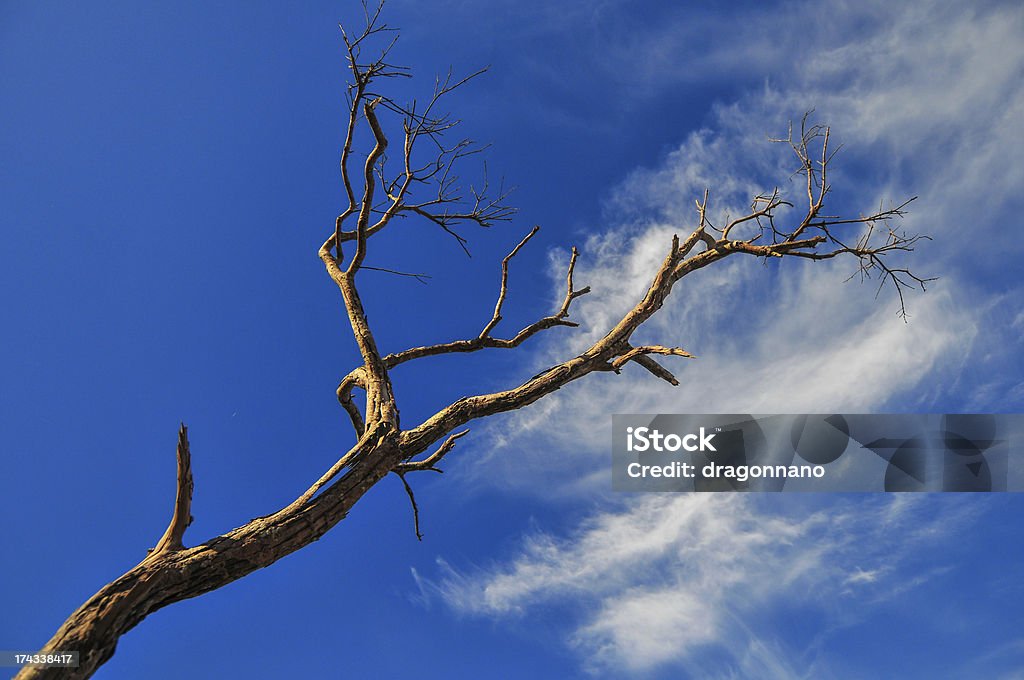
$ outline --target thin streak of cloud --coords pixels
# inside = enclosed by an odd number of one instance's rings
[[[816,511],[794,502],[784,511],[745,495],[648,495],[592,517],[565,538],[537,532],[526,539],[517,555],[505,563],[474,571],[460,571],[444,563],[441,575],[432,580],[417,576],[420,587],[461,613],[493,617],[522,616],[541,608],[563,607],[578,612],[568,642],[595,671],[613,669],[635,673],[692,659],[712,647],[716,653],[737,654],[738,665],[753,663],[736,650],[756,651],[759,664],[782,674],[785,654],[766,655],[770,645],[741,621],[772,619],[770,612],[783,600],[788,608],[810,608],[838,623],[944,574],[942,563],[918,572],[914,579],[903,578],[902,568],[937,556],[929,551],[974,518],[976,509],[966,511],[955,501],[939,504],[883,496],[866,503],[833,502]]]

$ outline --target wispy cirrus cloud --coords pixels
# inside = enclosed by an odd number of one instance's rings
[[[604,507],[565,535],[533,532],[512,558],[481,570],[443,564],[435,577],[417,577],[423,590],[464,614],[505,619],[559,610],[567,621],[566,642],[592,670],[636,674],[684,664],[696,677],[853,677],[820,651],[829,634],[957,567],[941,556],[985,506],[977,499],[896,497],[765,499],[735,496],[661,496],[613,500],[606,492],[610,414],[647,412],[734,413],[1011,410],[1024,404],[1019,358],[1020,280],[1011,273],[1022,248],[1017,227],[1024,167],[1007,159],[1024,156],[1024,139],[1017,130],[1024,117],[1024,9],[1015,4],[877,3],[826,2],[737,11],[730,40],[685,40],[696,31],[721,38],[724,28],[670,17],[638,44],[610,46],[608,65],[621,64],[625,49],[642,74],[641,98],[661,87],[694,86],[742,68],[751,87],[730,101],[709,105],[705,128],[691,132],[659,163],[629,173],[607,203],[607,228],[587,238],[576,277],[594,290],[575,311],[584,326],[568,348],[553,344],[537,354],[538,365],[562,359],[591,341],[640,298],[675,233],[687,233],[694,223],[693,200],[709,187],[716,215],[743,210],[752,195],[778,185],[789,191],[790,158],[765,140],[811,107],[848,143],[833,168],[834,210],[855,214],[872,210],[881,202],[920,195],[906,228],[933,236],[910,259],[915,270],[943,277],[927,293],[909,298],[910,323],[900,321],[892,294],[844,283],[852,264],[785,262],[775,269],[748,259],[725,262],[686,278],[637,340],[682,345],[699,358],[666,360],[683,385],[674,389],[633,366],[620,375],[596,375],[490,427],[489,455],[479,457],[480,478],[546,497],[599,499]],[[794,610],[821,630],[800,644],[781,632]],[[559,297],[566,254],[551,257]],[[709,65],[679,73],[678,64]]]
[[[982,509],[958,499],[929,500],[923,497],[879,496],[865,502],[810,503],[801,499],[772,504],[750,496],[701,494],[645,496],[589,518],[566,537],[537,532],[526,538],[516,557],[503,564],[465,572],[443,563],[440,579],[417,578],[423,591],[465,614],[504,617],[528,616],[540,610],[569,609],[569,643],[594,671],[642,672],[685,661],[692,672],[709,655],[725,655],[733,669],[776,669],[742,677],[822,677],[813,662],[793,663],[813,656],[813,639],[802,649],[784,649],[769,631],[783,627],[785,618],[801,611],[834,631],[869,613],[870,609],[948,569],[937,548]],[[915,579],[906,578],[905,568],[922,566]]]
[[[599,376],[503,420],[493,432],[494,455],[480,459],[489,476],[525,488],[539,488],[530,471],[541,467],[554,485],[592,490],[608,439],[611,412],[738,412],[918,410],[934,409],[1009,410],[1023,403],[1011,320],[1022,313],[1019,278],[1010,275],[1021,246],[1013,227],[1020,199],[1011,188],[1024,183],[1023,169],[1005,159],[1024,155],[1024,141],[1012,121],[1024,120],[1024,43],[1014,39],[1024,28],[1024,9],[1006,4],[970,8],[926,3],[900,5],[827,3],[813,10],[790,3],[759,23],[739,20],[738,26],[812,25],[813,32],[770,32],[779,42],[763,63],[748,53],[750,69],[763,69],[765,81],[731,102],[712,105],[707,127],[691,132],[660,164],[631,172],[607,201],[608,227],[586,239],[576,278],[595,290],[574,311],[585,326],[566,349],[563,337],[538,355],[538,364],[563,359],[600,335],[641,297],[675,233],[687,233],[694,223],[693,200],[710,187],[715,218],[746,209],[751,196],[777,185],[799,201],[801,188],[791,181],[792,159],[784,145],[768,144],[768,133],[783,133],[787,121],[813,106],[849,142],[833,165],[833,212],[860,214],[918,194],[905,228],[932,236],[904,260],[921,274],[940,276],[927,293],[909,295],[910,324],[899,321],[894,293],[886,287],[875,300],[875,283],[845,283],[855,264],[788,262],[766,268],[749,258],[721,262],[681,281],[667,305],[639,333],[636,340],[681,345],[699,357],[694,361],[666,359],[683,384],[673,389],[632,365],[620,376]],[[561,294],[565,252],[552,255],[553,297]],[[744,52],[743,40],[724,46],[735,59]],[[563,454],[554,462],[544,453],[554,440]],[[687,50],[687,42],[678,38],[672,50]],[[507,457],[502,446],[526,452]],[[665,88],[678,85],[666,71]]]

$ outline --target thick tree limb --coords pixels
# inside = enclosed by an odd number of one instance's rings
[[[367,443],[359,459],[363,462],[319,495],[289,506],[269,516],[255,519],[243,526],[191,548],[165,552],[145,560],[103,588],[72,614],[43,648],[43,653],[73,650],[80,651],[79,668],[23,667],[16,677],[20,680],[40,678],[76,679],[89,677],[113,655],[120,636],[132,629],[149,614],[169,604],[201,595],[228,584],[317,540],[345,516],[354,504],[398,463],[401,455],[391,438]]]

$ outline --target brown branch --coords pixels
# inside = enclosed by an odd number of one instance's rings
[[[378,58],[367,64],[360,63],[361,45],[365,40],[384,32],[393,31],[385,25],[378,22],[383,5],[382,1],[373,13],[364,5],[366,24],[361,34],[351,39],[343,26],[339,26],[346,49],[346,57],[352,76],[352,82],[347,93],[349,103],[345,137],[340,160],[340,167],[347,203],[345,211],[337,218],[333,238],[328,240],[329,247],[337,247],[335,259],[339,265],[343,260],[342,241],[356,239],[357,232],[348,232],[345,239],[342,227],[347,218],[360,210],[349,174],[349,163],[356,126],[367,88],[372,81],[380,77],[408,76],[406,69],[387,64],[387,56],[397,37],[379,53]],[[366,237],[373,231],[367,230]]]
[[[190,452],[186,426],[182,423],[179,429],[176,452],[177,468],[176,496],[171,519],[165,532],[154,548],[150,550],[146,562],[160,557],[169,552],[183,549],[183,536],[188,526],[192,523],[191,504],[193,489],[193,479],[191,465]]]
[[[566,279],[566,293],[558,310],[553,314],[542,318],[523,328],[512,338],[497,338],[482,333],[473,339],[455,341],[411,348],[384,356],[382,360],[386,368],[390,369],[411,360],[451,353],[467,353],[489,348],[510,349],[517,347],[537,333],[558,326],[577,327],[578,323],[567,320],[572,302],[578,298],[591,292],[589,286],[576,290],[573,281],[573,273],[578,254],[577,248],[573,247]],[[500,307],[504,299],[499,291],[499,304],[495,305],[500,320]],[[489,323],[485,327],[488,331],[493,330],[495,324]],[[507,278],[503,275],[503,289]],[[529,239],[529,235],[520,245]]]
[[[436,78],[434,91],[422,111],[414,100],[410,106],[402,106],[386,95],[372,91],[371,84],[378,77],[407,76],[405,69],[386,62],[386,53],[368,65],[359,64],[358,49],[346,38],[354,82],[345,144],[342,156],[343,176],[349,207],[337,220],[333,235],[328,239],[330,248],[337,247],[337,262],[342,260],[341,243],[368,238],[388,225],[394,216],[405,213],[418,215],[438,225],[453,237],[468,254],[467,241],[454,229],[459,222],[474,222],[484,227],[510,218],[516,210],[503,204],[509,193],[500,188],[496,197],[489,199],[485,162],[483,188],[480,192],[470,187],[473,201],[465,201],[458,189],[452,171],[456,162],[483,151],[486,147],[474,145],[471,140],[464,139],[451,146],[441,143],[441,136],[460,122],[433,112],[440,100],[488,70],[482,69],[456,80],[450,69],[445,79]],[[373,104],[403,116],[404,139],[401,171],[389,180],[386,176],[384,155],[364,168],[364,178],[368,183],[374,167],[388,200],[382,210],[366,197],[357,202],[348,174],[351,140],[361,100],[367,97],[373,98]],[[413,159],[421,137],[430,140],[438,150],[432,160],[422,163]],[[419,186],[436,185],[436,195],[432,200],[408,202],[413,185]],[[344,219],[358,211],[367,221],[352,231],[342,230]],[[379,220],[370,225],[368,220],[370,214],[380,214]],[[374,28],[369,35],[387,28],[382,26]],[[376,120],[365,115],[372,128]],[[367,19],[376,22],[376,15]]]
[[[502,320],[501,313],[502,308],[507,292],[508,268],[509,262],[530,239],[536,234],[540,227],[535,225],[530,232],[522,239],[502,261],[501,268],[501,283],[498,297],[492,317],[478,336],[483,339],[488,336],[493,328]]]
[[[423,536],[420,530],[419,509],[412,489],[405,477],[406,473],[416,471],[433,471],[439,473],[444,473],[437,465],[455,446],[455,441],[469,433],[468,429],[448,436],[444,443],[431,455],[421,461],[407,461],[396,466],[394,470],[402,482],[406,491],[413,509],[415,534],[418,540],[422,541]]]
[[[422,541],[423,536],[420,531],[419,514],[419,509],[416,501],[414,492],[405,477],[404,472],[395,470],[396,473],[403,485],[410,501],[413,510],[414,526],[414,530],[417,540]]]
[[[362,437],[365,431],[365,422],[362,414],[358,407],[353,400],[352,395],[354,388],[361,387],[365,390],[364,383],[364,374],[361,368],[352,372],[344,378],[337,388],[337,397],[339,402],[347,413],[349,417],[357,437]]]
[[[415,273],[407,272],[386,268],[376,267],[363,264],[360,269],[381,272],[414,279],[425,286],[428,283],[424,280],[432,277],[430,275],[423,273]]]
[[[682,258],[678,237],[674,236],[669,253],[656,274],[644,298],[620,320],[616,326],[581,355],[552,367],[517,387],[499,392],[462,398],[436,413],[417,427],[401,432],[399,441],[401,447],[415,455],[448,432],[474,419],[524,407],[567,384],[592,372],[609,370],[611,360],[622,352],[633,332],[662,306],[676,279],[673,275]],[[710,254],[721,258],[725,255],[715,250],[703,252],[692,259],[703,257],[710,264]]]
[[[707,249],[711,249],[715,247],[716,243],[716,239],[706,233],[705,229],[712,226],[708,220],[706,211],[709,195],[709,191],[705,189],[702,200],[695,201],[698,213],[698,226],[690,235],[682,247],[684,257],[695,245],[698,240],[704,242]]]
[[[356,232],[356,251],[345,273],[351,276],[358,270],[366,254],[366,232],[372,208],[375,183],[373,172],[378,160],[384,153],[388,145],[388,141],[373,110],[382,101],[378,98],[363,104],[363,113],[372,131],[375,141],[375,146],[365,160],[364,171],[364,192],[357,221]]]
[[[152,556],[102,588],[71,615],[39,652],[80,651],[79,666],[75,668],[23,667],[16,676],[19,680],[45,678],[75,679],[88,678],[114,654],[118,640],[150,614],[172,603],[195,597],[227,585],[316,541],[348,514],[353,505],[401,460],[402,453],[395,446],[394,435],[363,441],[351,458],[359,463],[319,495],[299,500],[271,515],[254,519],[242,526],[193,547],[161,552]]]
[[[366,159],[364,166],[364,190],[356,226],[356,250],[346,270],[342,272],[337,260],[330,253],[331,243],[339,238],[336,231],[320,249],[319,254],[329,273],[341,291],[352,330],[363,361],[364,379],[361,385],[366,391],[365,419],[372,423],[383,421],[397,426],[398,412],[389,376],[376,345],[376,341],[367,321],[361,298],[357,290],[355,275],[362,265],[366,255],[367,227],[371,213],[374,190],[373,169],[389,143],[374,112],[380,102],[379,98],[363,103],[363,113],[374,135],[375,146]],[[358,410],[343,394],[339,385],[339,399],[348,412],[357,432],[364,426],[357,414]]]
[[[415,461],[408,461],[400,464],[396,469],[400,472],[420,471],[429,470],[440,473],[444,472],[435,466],[454,448],[456,440],[468,434],[471,431],[467,429],[460,432],[449,435],[443,444],[432,454],[423,460]]]
[[[770,219],[774,219],[774,211],[781,206],[791,206],[792,204],[779,198],[778,190],[776,187],[771,196],[759,196],[754,199],[752,206],[752,212],[746,215],[731,221],[727,225],[722,231],[722,239],[727,240],[732,230],[736,227],[747,222],[753,221],[759,224],[762,217]],[[764,207],[759,209],[756,206],[764,202]],[[705,202],[707,199],[707,193],[705,193]]]
[[[518,346],[537,333],[556,326],[578,327],[577,323],[566,320],[572,301],[590,292],[590,286],[578,290],[574,288],[573,275],[578,252],[573,246],[566,278],[566,292],[561,305],[555,314],[545,317],[523,328],[512,338],[497,338],[482,333],[475,338],[412,348],[384,356],[381,361],[385,371],[411,360],[452,353],[467,353],[489,348],[512,349]],[[341,380],[337,389],[338,401],[348,413],[357,435],[361,435],[364,428],[361,414],[352,400],[353,387],[363,387],[366,383],[365,366],[360,366],[352,371]],[[503,261],[503,270],[501,291],[507,291],[507,263],[540,227],[532,230]],[[505,296],[500,292],[492,322],[496,316],[500,321],[500,312]],[[496,323],[487,323],[485,331],[490,332]],[[649,362],[638,362],[650,370]],[[663,377],[668,372],[661,369]],[[329,257],[326,262],[331,262]]]
[[[611,364],[614,369],[619,369],[629,361],[645,355],[653,354],[679,356],[689,358],[696,358],[692,354],[681,348],[671,348],[657,345],[635,347],[613,360]]]
[[[591,289],[587,286],[579,290],[574,289],[573,277],[576,262],[579,254],[577,249],[574,245],[571,250],[570,262],[567,270],[566,283],[566,294],[560,307],[555,316],[560,319],[567,317],[569,313],[569,307],[572,301],[579,297],[589,293]]]
[[[669,383],[673,386],[677,386],[680,384],[677,378],[669,371],[648,356],[640,355],[633,359],[634,362],[647,370],[656,377]]]
[[[672,373],[652,359],[649,354],[673,355],[691,358],[695,358],[692,354],[680,348],[671,348],[655,345],[650,346],[642,346],[628,349],[625,353],[611,361],[609,368],[617,373],[629,361],[636,363],[650,372],[657,377],[668,382],[674,386],[678,386],[679,382]]]
[[[629,360],[635,361],[658,377],[676,385],[679,380],[650,358],[649,354],[690,355],[684,350],[653,345],[635,348],[628,346],[631,335],[663,305],[675,282],[687,275],[736,253],[767,257],[795,256],[813,259],[827,259],[846,254],[857,256],[863,273],[869,274],[872,268],[879,268],[895,283],[902,311],[904,302],[901,288],[907,283],[905,277],[923,286],[925,281],[901,269],[891,269],[883,260],[891,251],[910,250],[917,237],[900,236],[890,229],[888,242],[880,246],[870,245],[870,233],[855,247],[845,246],[831,230],[843,224],[874,224],[902,216],[905,203],[897,208],[854,219],[821,218],[820,208],[828,189],[817,177],[812,164],[804,164],[806,171],[812,175],[809,214],[782,239],[770,244],[754,243],[763,236],[765,226],[759,218],[769,218],[768,226],[775,232],[773,209],[786,204],[776,193],[755,200],[750,214],[732,221],[722,230],[723,238],[716,240],[706,233],[708,193],[697,204],[699,223],[680,247],[679,238],[674,236],[669,253],[656,274],[644,298],[619,321],[613,329],[581,355],[555,365],[516,387],[498,392],[462,398],[440,410],[417,427],[404,431],[400,439],[402,447],[417,452],[446,433],[474,419],[521,408],[594,371],[617,370]],[[730,229],[747,221],[761,225],[759,232],[744,240],[732,240],[724,237]],[[807,139],[819,134],[827,145],[828,131],[805,134],[803,145],[795,147],[802,161],[807,158]],[[690,254],[697,241],[703,241],[707,247],[699,253]],[[799,239],[793,236],[811,229],[819,233]],[[833,244],[832,250],[818,250],[824,244]],[[822,163],[826,164],[830,157],[825,150]],[[815,186],[821,187],[816,197],[812,191]]]

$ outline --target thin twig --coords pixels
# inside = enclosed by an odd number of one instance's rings
[[[402,472],[396,471],[396,473],[400,479],[405,489],[410,501],[413,511],[414,525],[414,529],[417,540],[422,541],[423,537],[420,531],[419,514],[418,506],[415,497],[413,490],[405,478],[405,474]]]
[[[505,257],[502,261],[501,268],[501,283],[498,297],[492,317],[483,329],[479,335],[480,338],[488,337],[492,329],[502,320],[501,313],[502,308],[507,292],[508,271],[509,262],[519,251],[537,232],[541,228],[535,225],[531,230]]]
[[[361,269],[369,270],[392,274],[404,277],[414,278],[415,279],[422,284],[427,285],[427,283],[424,279],[433,278],[429,275],[424,273],[410,273],[392,269],[370,266],[363,264]]]

